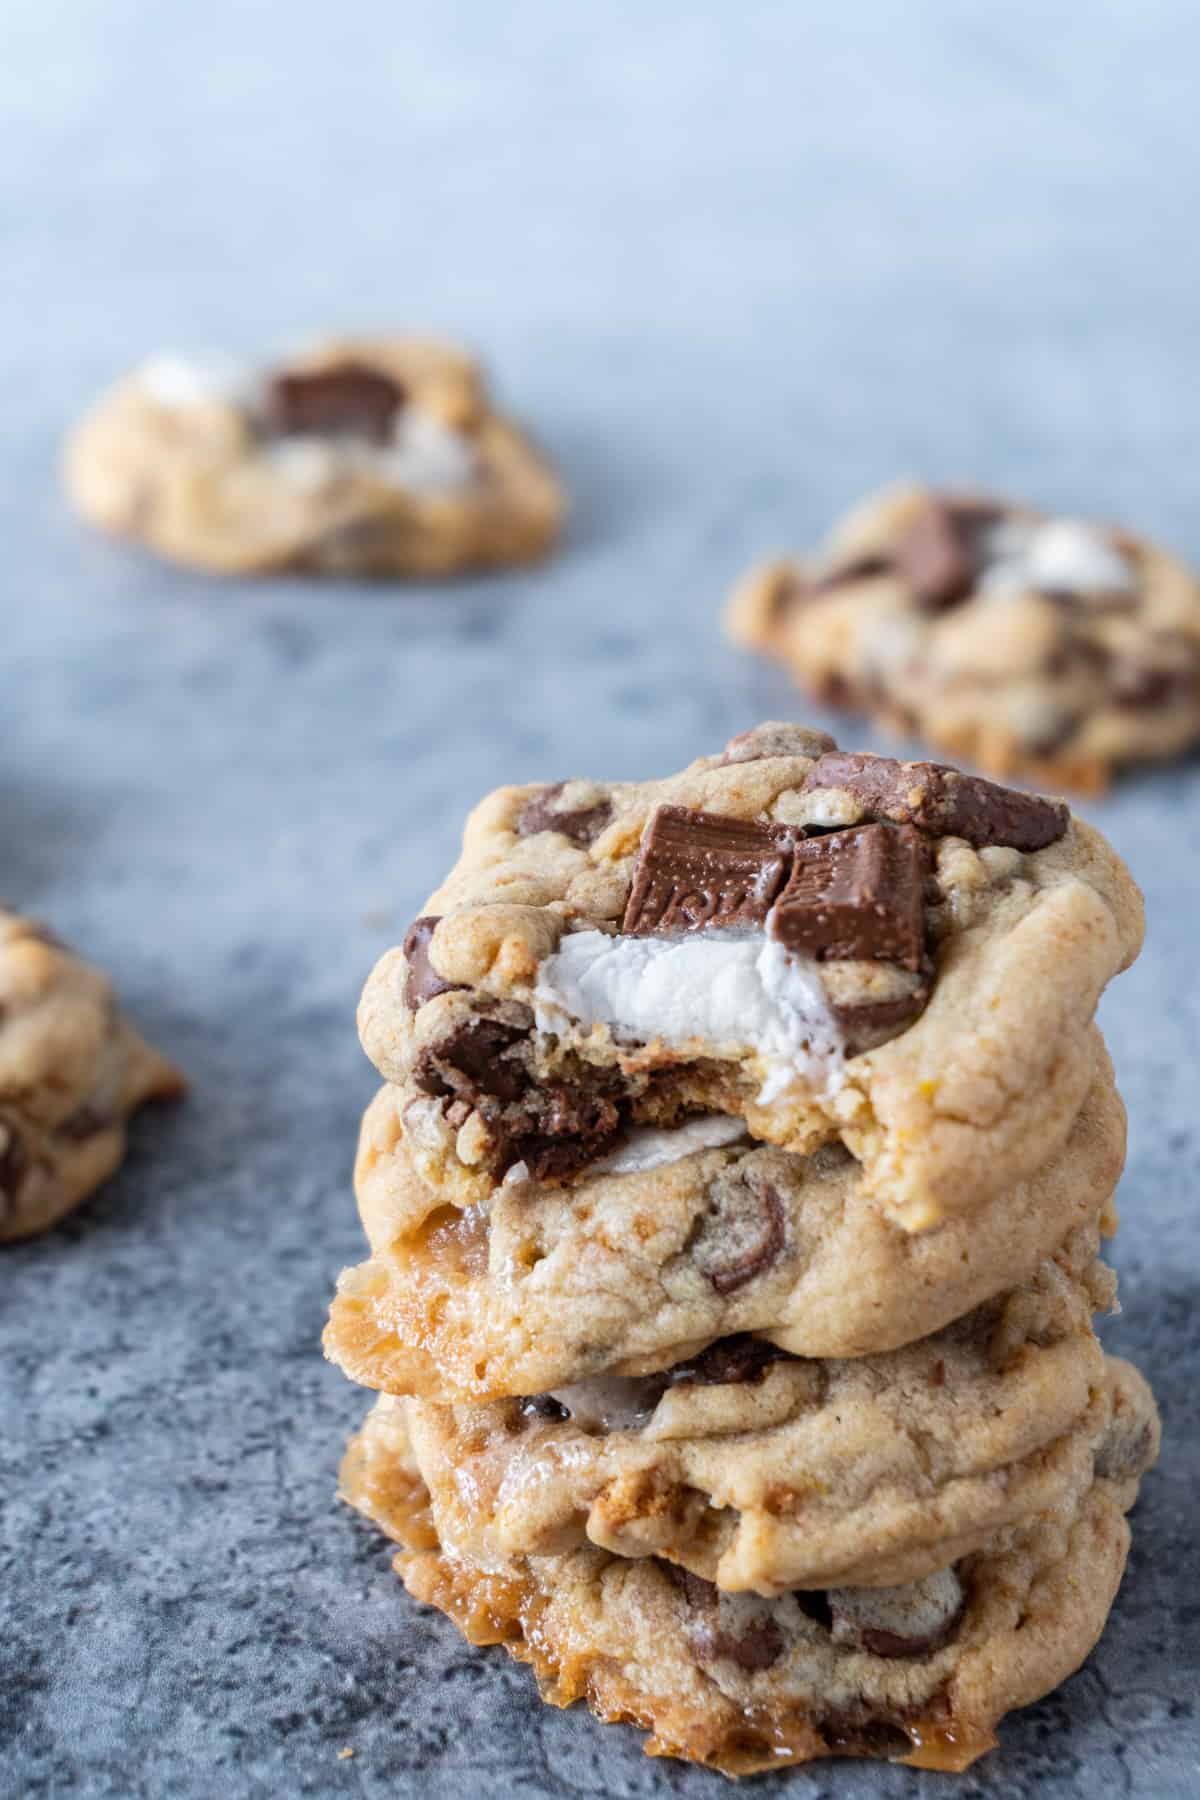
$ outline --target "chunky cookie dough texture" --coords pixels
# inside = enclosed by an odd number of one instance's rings
[[[795,1588],[896,1585],[918,1581],[1054,1508],[1072,1510],[1088,1491],[1112,1419],[1102,1353],[1090,1323],[1093,1309],[1111,1305],[1115,1280],[1095,1258],[1095,1229],[1080,1231],[1022,1287],[902,1351],[845,1361],[793,1358],[752,1336],[730,1338],[656,1376],[593,1378],[524,1400],[468,1408],[407,1401],[406,1422],[431,1492],[440,1541],[448,1553],[486,1564],[515,1555],[547,1555],[591,1544],[627,1557],[659,1556],[729,1591],[774,1596]]]
[[[128,536],[177,561],[224,573],[312,572],[317,574],[428,577],[537,560],[555,543],[564,513],[563,494],[547,463],[514,425],[491,410],[479,368],[467,355],[446,345],[410,338],[334,339],[267,366],[244,366],[227,359],[153,358],[116,385],[78,426],[66,447],[65,478],[71,498],[86,520],[106,530]]]
[[[742,1132],[726,1146],[694,1147],[696,1136],[722,1122],[701,1118],[670,1133],[635,1129],[616,1160],[671,1154],[673,1159],[642,1168],[598,1170],[568,1186],[507,1182],[485,1204],[458,1210],[419,1180],[406,1144],[400,1091],[386,1086],[366,1111],[356,1169],[356,1187],[372,1258],[342,1275],[326,1335],[326,1350],[352,1379],[385,1391],[467,1402],[533,1394],[601,1374],[637,1375],[662,1369],[736,1332],[755,1332],[799,1355],[846,1357],[889,1351],[929,1334],[1033,1274],[1079,1228],[1116,1229],[1111,1199],[1124,1159],[1125,1119],[1099,1033],[1091,1027],[1094,1078],[1063,1146],[1038,1169],[973,1211],[956,1213],[928,1232],[910,1233],[867,1193],[862,1171],[842,1145],[834,1143],[806,1157],[753,1143]]]
[[[1200,738],[1200,582],[1178,559],[1126,531],[1043,514],[993,499],[902,486],[887,490],[856,507],[833,531],[824,549],[807,563],[779,558],[752,571],[735,590],[726,623],[734,640],[778,658],[818,701],[867,714],[899,735],[919,735],[941,751],[1003,776],[1016,774],[1052,786],[1096,793],[1125,765],[1178,754]]]
[[[669,779],[628,785],[583,781],[497,790],[469,818],[459,862],[399,947],[385,955],[368,981],[359,1013],[364,1048],[402,1097],[405,1138],[420,1180],[460,1208],[488,1200],[504,1181],[567,1182],[620,1149],[631,1126],[673,1127],[706,1113],[741,1119],[752,1138],[802,1156],[839,1142],[860,1162],[865,1189],[907,1230],[922,1231],[985,1205],[1029,1177],[1064,1146],[1094,1075],[1091,1021],[1103,986],[1138,954],[1142,901],[1128,872],[1102,836],[1058,802],[1007,789],[942,765],[839,752],[826,735],[774,723],[756,729]]]
[[[118,1009],[109,978],[70,951],[43,926],[0,907],[0,1243],[28,1237],[51,1227],[114,1173],[125,1153],[127,1118],[147,1099],[181,1094],[184,1077],[146,1044]]]
[[[414,1596],[444,1611],[473,1643],[498,1644],[533,1667],[544,1699],[561,1707],[581,1698],[604,1720],[632,1722],[651,1734],[646,1748],[739,1775],[832,1755],[870,1756],[929,1768],[964,1769],[993,1745],[1003,1715],[1042,1696],[1079,1666],[1099,1636],[1121,1578],[1130,1536],[1123,1516],[1157,1451],[1157,1423],[1150,1391],[1132,1369],[1110,1359],[1105,1382],[1108,1428],[1097,1447],[1094,1478],[1081,1495],[1065,1496],[1034,1519],[916,1583],[881,1589],[809,1588],[771,1597],[723,1593],[702,1578],[650,1555],[633,1560],[590,1546],[543,1555],[480,1558],[439,1543],[438,1508],[425,1481],[425,1454],[409,1439],[406,1402],[381,1399],[347,1454],[342,1470],[342,1495],[402,1545],[395,1567]]]

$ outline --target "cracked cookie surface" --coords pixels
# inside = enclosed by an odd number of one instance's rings
[[[823,552],[806,564],[781,558],[748,574],[730,601],[726,625],[735,640],[778,658],[816,699],[858,712],[1001,776],[1018,775],[1055,787],[1099,792],[1122,765],[1179,754],[1200,737],[1200,582],[1178,559],[1124,530],[1040,515],[1028,507],[901,486],[864,501],[834,529]]]
[[[838,752],[828,738],[791,725],[765,725],[664,781],[617,785],[579,781],[495,792],[468,820],[460,862],[398,947],[380,961],[367,984],[358,1016],[367,1054],[404,1096],[405,1136],[421,1179],[460,1207],[484,1200],[511,1174],[567,1182],[618,1147],[632,1125],[671,1127],[701,1112],[740,1116],[753,1138],[802,1154],[839,1139],[862,1164],[865,1182],[907,1230],[926,1230],[1023,1180],[1063,1145],[1091,1079],[1090,1021],[1103,986],[1136,956],[1142,933],[1141,897],[1123,864],[1100,835],[1061,805],[934,765]]]
[[[996,1743],[995,1728],[1005,1713],[1041,1697],[1081,1664],[1102,1631],[1124,1567],[1130,1532],[1123,1516],[1158,1448],[1153,1398],[1136,1372],[1110,1359],[1110,1384],[1122,1390],[1122,1425],[1112,1455],[1122,1466],[1119,1476],[1097,1476],[1078,1505],[1052,1508],[1001,1547],[980,1550],[921,1582],[896,1589],[802,1590],[773,1598],[724,1593],[651,1557],[633,1561],[593,1548],[483,1564],[440,1547],[422,1471],[406,1430],[404,1402],[380,1400],[349,1449],[342,1469],[342,1496],[402,1544],[395,1565],[413,1596],[444,1611],[474,1644],[500,1644],[534,1669],[543,1699],[563,1707],[582,1697],[602,1720],[632,1722],[651,1734],[645,1748],[739,1775],[832,1755],[871,1756],[929,1768],[963,1769]]]
[[[366,1112],[356,1169],[356,1189],[373,1257],[342,1276],[326,1337],[326,1350],[351,1378],[377,1388],[435,1399],[486,1400],[537,1392],[597,1374],[655,1371],[735,1332],[758,1331],[798,1355],[843,1357],[890,1350],[928,1335],[992,1296],[1027,1279],[1073,1230],[1099,1219],[1106,1232],[1116,1228],[1110,1202],[1124,1156],[1124,1113],[1098,1031],[1091,1027],[1094,1080],[1063,1147],[1037,1171],[972,1212],[953,1216],[929,1232],[910,1234],[866,1192],[860,1169],[839,1144],[804,1157],[749,1142],[736,1120],[699,1120],[674,1132],[633,1134],[621,1155],[665,1160],[627,1173],[598,1171],[568,1187],[507,1182],[484,1205],[455,1209],[420,1181],[405,1143],[402,1095],[385,1087]],[[694,1149],[698,1130],[732,1126],[736,1142]]]
[[[113,1174],[124,1156],[127,1119],[144,1101],[183,1092],[182,1075],[146,1043],[119,1010],[108,977],[67,948],[40,924],[0,907],[0,1243],[31,1236],[50,1228]]]
[[[80,514],[99,527],[134,539],[174,560],[223,573],[305,572],[314,574],[433,577],[465,570],[531,562],[546,553],[558,535],[564,509],[562,492],[546,462],[513,424],[491,410],[479,369],[468,356],[448,346],[408,337],[332,340],[259,369],[220,359],[153,358],[106,393],[70,437],[65,460],[66,487]]]

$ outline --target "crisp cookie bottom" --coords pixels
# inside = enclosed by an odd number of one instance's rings
[[[533,1668],[543,1699],[561,1707],[583,1698],[603,1722],[631,1722],[649,1733],[647,1753],[674,1756],[738,1776],[834,1755],[871,1756],[922,1768],[961,1771],[996,1744],[995,1727],[1007,1712],[1043,1696],[1078,1668],[1099,1637],[1121,1578],[1130,1539],[1123,1512],[1135,1499],[1138,1477],[1157,1452],[1157,1424],[1149,1389],[1130,1366],[1110,1358],[1110,1373],[1128,1428],[1110,1476],[1098,1479],[1073,1516],[1048,1514],[1000,1551],[985,1551],[957,1565],[968,1599],[953,1641],[926,1657],[898,1659],[825,1645],[788,1655],[771,1667],[749,1670],[723,1659],[702,1670],[687,1637],[687,1598],[665,1567],[587,1550],[484,1568],[442,1551],[398,1403],[381,1401],[347,1451],[341,1475],[341,1495],[403,1545],[394,1565],[412,1596],[443,1611],[473,1644],[497,1644]]]

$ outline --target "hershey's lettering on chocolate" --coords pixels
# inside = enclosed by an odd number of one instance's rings
[[[794,829],[667,805],[657,808],[642,843],[622,927],[626,935],[644,936],[736,926],[762,927],[790,869],[790,853],[798,834]]]

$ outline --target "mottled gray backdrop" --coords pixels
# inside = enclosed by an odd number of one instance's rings
[[[0,651],[0,888],[108,964],[143,1025],[193,1076],[187,1103],[143,1119],[122,1175],[59,1232],[0,1261],[0,1791],[7,1796],[595,1797],[723,1794],[721,1778],[643,1759],[635,1732],[538,1707],[527,1675],[403,1598],[381,1542],[333,1501],[337,1454],[366,1401],[319,1359],[317,1339],[335,1271],[360,1253],[347,1183],[357,1116],[374,1085],[352,1030],[357,989],[445,869],[467,806],[497,780],[663,772],[794,703],[784,680],[722,645],[717,604],[748,557],[807,539],[859,491],[900,471],[975,480],[1065,507],[1119,514],[1200,558],[1196,67],[1200,21],[1185,0],[980,4],[940,0],[611,0],[442,0],[7,0],[0,37],[0,525],[5,593]],[[561,466],[576,505],[564,555],[536,574],[411,590],[208,581],[90,538],[66,514],[54,477],[61,431],[100,385],[154,346],[263,348],[326,325],[424,325],[473,340]],[[1150,947],[1104,1008],[1133,1123],[1118,1262],[1126,1311],[1105,1337],[1143,1360],[1163,1399],[1169,1447],[1139,1509],[1131,1568],[1103,1646],[1066,1690],[1004,1728],[1002,1751],[962,1780],[841,1764],[765,1781],[756,1792],[800,1796],[1194,1796],[1198,1774],[1196,1484],[1199,762],[1086,808],[1127,854],[1149,895]]]

